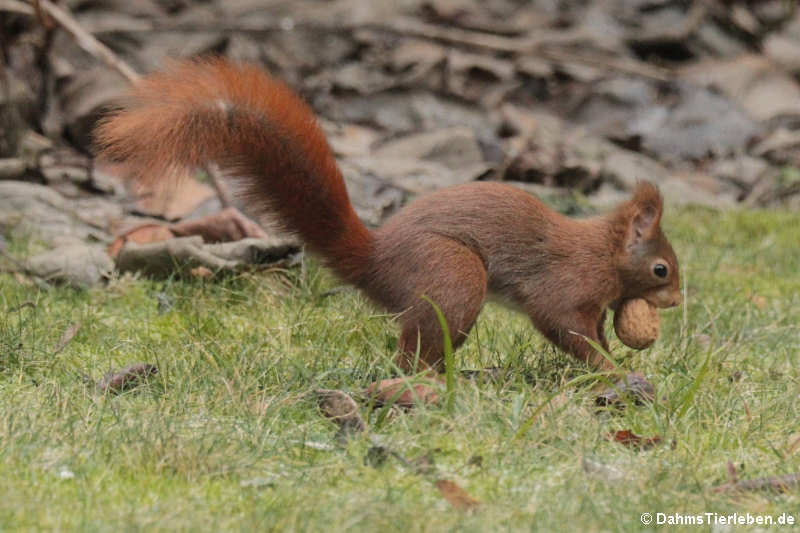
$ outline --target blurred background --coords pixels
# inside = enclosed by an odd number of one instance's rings
[[[113,172],[91,161],[91,131],[96,121],[133,78],[162,66],[168,58],[216,55],[260,64],[295,88],[316,110],[346,177],[356,209],[368,224],[377,225],[411,197],[424,191],[473,180],[513,181],[568,213],[590,212],[619,200],[639,178],[658,182],[670,202],[715,206],[800,207],[800,14],[795,1],[553,0],[258,1],[250,0],[63,0],[55,4],[68,18],[58,18],[47,1],[0,0],[0,119],[0,179],[44,185],[91,214],[94,237],[107,241],[115,234],[114,222],[133,213],[172,219],[211,213],[220,207],[217,190],[198,182],[167,206],[131,201]],[[92,44],[93,37],[111,49],[110,57]]]

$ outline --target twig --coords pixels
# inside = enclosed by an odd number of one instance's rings
[[[140,76],[137,72],[121,59],[110,49],[81,27],[77,21],[67,10],[56,5],[48,0],[37,0],[38,5],[45,12],[71,35],[82,49],[94,57],[98,58],[118,72],[129,81],[133,83],[139,80]]]
[[[40,23],[48,32],[54,29],[55,25],[52,20],[52,19],[47,16],[43,10],[41,4],[41,0],[33,0],[34,10],[37,17]]]
[[[542,47],[536,50],[536,54],[552,61],[564,63],[577,63],[597,67],[610,69],[624,74],[628,74],[653,79],[657,81],[668,81],[673,78],[668,71],[662,68],[652,66],[648,64],[630,59],[618,59],[607,57],[590,56],[582,53],[577,53],[564,49]]]
[[[51,97],[55,91],[55,78],[51,64],[49,59],[54,40],[55,33],[58,26],[51,17],[46,14],[41,5],[41,0],[33,0],[36,16],[43,29],[43,37],[41,46],[37,48],[35,59],[35,64],[41,72],[42,81],[39,88],[37,97],[38,107],[42,112],[43,117],[50,115],[52,98]],[[46,122],[46,117],[41,120]]]
[[[45,12],[72,36],[73,36],[84,51],[97,58],[117,71],[131,83],[135,83],[142,78],[134,69],[105,45],[84,29],[80,24],[67,10],[60,7],[48,0],[33,0],[36,7],[37,12]],[[223,207],[233,206],[231,196],[226,187],[219,171],[215,164],[209,164],[203,167],[219,197]],[[47,19],[40,15],[43,25]]]
[[[0,11],[13,13],[27,15],[35,15],[36,13],[33,7],[24,2],[17,0],[0,0]]]
[[[585,36],[582,32],[562,31],[557,33],[543,32],[535,37],[507,37],[475,31],[441,26],[430,24],[408,17],[400,17],[391,21],[366,25],[400,34],[490,50],[496,52],[522,52],[534,49],[543,42],[567,41],[582,40]]]
[[[234,206],[233,199],[225,183],[219,168],[215,163],[209,163],[202,168],[207,174],[212,186],[215,190],[220,200],[223,209]]]

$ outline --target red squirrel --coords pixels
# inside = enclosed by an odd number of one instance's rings
[[[556,346],[603,371],[614,367],[585,340],[590,339],[609,350],[604,333],[606,310],[629,298],[642,298],[658,307],[677,306],[681,300],[678,263],[672,247],[660,229],[662,199],[654,184],[638,183],[630,200],[603,216],[577,220],[560,215],[531,194],[499,182],[476,182],[443,189],[418,198],[373,232],[361,222],[351,205],[339,167],[311,110],[292,90],[257,67],[216,60],[184,61],[142,79],[95,131],[100,156],[133,169],[142,180],[171,180],[177,167],[193,167],[214,161],[238,177],[246,206],[257,212],[270,213],[293,232],[341,278],[362,290],[370,299],[393,313],[400,313],[399,366],[409,371],[417,353],[424,368],[443,370],[443,334],[432,305],[420,298],[424,294],[440,306],[456,347],[464,343],[489,293],[527,314],[535,327]]]

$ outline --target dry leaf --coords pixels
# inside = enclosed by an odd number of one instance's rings
[[[359,412],[358,404],[346,393],[339,390],[318,389],[314,391],[317,396],[319,407],[322,412],[327,418],[336,423],[339,427],[338,439],[346,438],[347,436],[360,433],[366,430],[366,425]]]
[[[210,215],[173,224],[168,229],[177,236],[185,236],[200,235],[206,243],[237,241],[246,238],[269,239],[270,237],[257,223],[247,217],[236,208],[230,207],[217,213]]]
[[[96,385],[98,392],[103,393],[107,392],[115,394],[131,389],[139,385],[149,377],[158,373],[158,369],[155,365],[143,363],[137,363],[124,368],[115,372],[113,371],[106,374]]]
[[[430,385],[426,383],[414,383],[410,382],[409,378],[401,377],[402,378],[385,379],[370,385],[365,393],[367,397],[375,401],[376,405],[387,405],[391,404],[406,408],[413,407],[418,401],[424,404],[433,404],[438,402],[438,396],[434,388]]]
[[[455,508],[465,510],[471,510],[477,507],[480,502],[472,497],[462,488],[453,481],[445,479],[439,479],[434,483],[444,498]]]
[[[160,216],[168,220],[176,220],[184,218],[189,215],[203,203],[212,198],[216,197],[215,191],[209,186],[199,182],[192,177],[188,176],[176,181],[178,185],[165,189],[164,187],[146,190],[141,184],[137,186],[135,192],[139,198],[137,202],[137,209],[142,212],[154,216]]]
[[[642,449],[642,450],[650,448],[662,441],[661,436],[655,436],[647,438],[641,437],[635,434],[630,430],[620,430],[618,431],[612,432],[607,435],[608,440],[611,440],[627,446]]]
[[[159,224],[147,223],[130,229],[124,232],[115,239],[108,248],[107,252],[112,258],[116,258],[120,251],[127,242],[133,242],[139,244],[144,244],[163,241],[173,238],[175,236],[169,228]]]
[[[206,267],[202,266],[198,266],[190,269],[190,274],[195,277],[204,279],[208,279],[213,277],[213,272]]]
[[[60,353],[74,337],[81,328],[81,322],[76,322],[67,327],[54,349],[53,355]]]
[[[598,406],[612,406],[621,405],[621,399],[620,395],[630,394],[636,403],[652,402],[655,397],[653,385],[642,375],[638,373],[629,373],[626,377],[617,382],[614,387],[609,387],[594,399]]]

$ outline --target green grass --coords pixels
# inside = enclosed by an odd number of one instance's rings
[[[698,208],[674,211],[664,224],[682,262],[687,305],[662,314],[662,336],[652,349],[630,354],[622,365],[644,372],[655,383],[660,402],[614,414],[594,409],[591,384],[563,387],[569,381],[590,371],[548,346],[523,317],[489,304],[467,344],[455,354],[457,369],[502,366],[506,377],[494,383],[456,379],[452,414],[442,405],[384,417],[364,409],[373,436],[411,460],[430,455],[442,475],[453,480],[483,503],[471,514],[450,507],[428,478],[391,457],[379,468],[365,462],[370,438],[357,436],[342,448],[335,445],[336,427],[320,415],[311,391],[320,387],[358,392],[374,379],[390,375],[396,325],[353,291],[327,293],[337,282],[313,263],[290,273],[242,276],[217,283],[198,281],[156,282],[125,277],[84,293],[61,287],[48,291],[21,285],[9,274],[0,278],[0,531],[43,529],[102,531],[135,530],[269,530],[436,531],[540,530],[635,531],[668,528],[640,524],[641,513],[791,513],[800,521],[800,492],[724,494],[711,489],[728,480],[726,462],[734,462],[742,479],[800,472],[798,413],[800,409],[800,215],[780,212],[717,212]],[[99,378],[108,370],[136,362],[156,363],[161,372],[146,385],[116,397],[99,395],[80,376]],[[663,437],[663,444],[641,452],[606,440],[608,432],[620,429]],[[80,321],[79,334],[58,354],[53,353],[63,331]],[[583,459],[612,468],[614,475],[585,473]],[[538,407],[556,394],[524,434],[514,437]],[[611,347],[616,356],[629,353],[615,340]],[[710,530],[687,525],[686,531]]]

